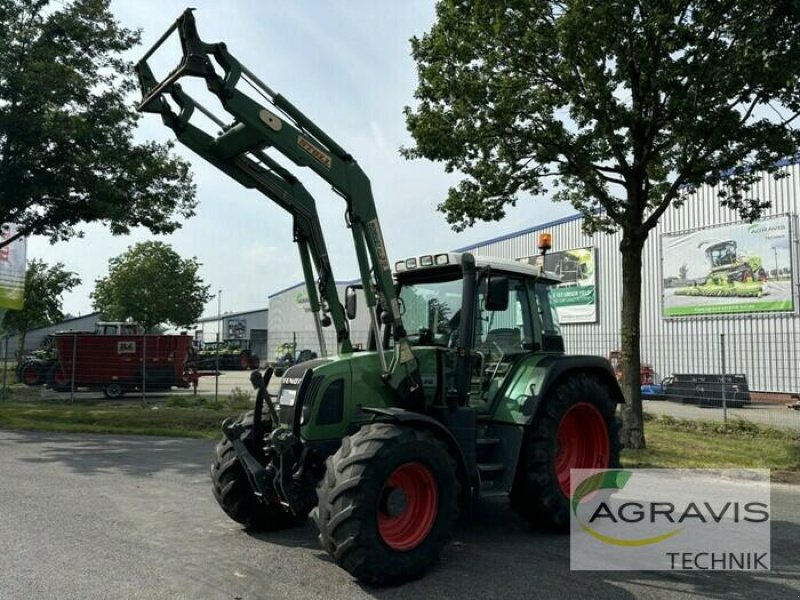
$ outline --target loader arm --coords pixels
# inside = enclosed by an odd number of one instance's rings
[[[374,329],[379,327],[377,306],[380,299],[384,322],[393,324],[394,354],[390,364],[382,347],[378,348],[384,380],[403,397],[409,394],[418,399],[421,391],[417,361],[406,336],[395,291],[389,262],[369,180],[354,158],[285,98],[271,89],[228,53],[225,43],[208,44],[202,41],[197,32],[192,10],[188,8],[135,66],[144,98],[138,106],[140,111],[160,114],[165,124],[174,130],[180,141],[243,185],[256,188],[295,216],[296,227],[301,214],[306,218],[300,248],[305,273],[311,261],[303,255],[305,246],[313,262],[330,272],[317,212],[308,210],[307,200],[314,201],[307,193],[296,196],[277,186],[273,176],[291,186],[295,194],[296,179],[265,153],[272,147],[300,167],[308,167],[330,184],[347,202],[348,224],[351,230],[366,302]],[[183,77],[201,78],[235,121],[213,136],[188,123],[196,108],[216,121],[212,114],[182,90],[178,82]],[[156,79],[147,61],[164,42],[177,31],[183,55],[181,63],[161,82]],[[236,88],[242,81],[251,85],[265,100],[269,109]],[[329,305],[341,308],[337,296],[326,287],[323,293]],[[179,107],[177,113],[169,100]]]
[[[228,162],[221,161],[216,153],[215,138],[189,122],[196,105],[189,95],[178,89],[174,89],[171,96],[180,110],[171,121],[178,140],[247,188],[258,190],[292,215],[294,223],[294,238],[298,246],[311,310],[314,318],[322,354],[326,354],[325,340],[322,334],[320,312],[329,313],[335,327],[341,352],[346,353],[352,352],[348,324],[338,296],[330,262],[314,199],[301,183],[287,170],[261,151],[253,150],[247,155],[239,156]],[[207,115],[224,130],[227,126],[212,115]],[[320,301],[320,296],[324,299],[326,306],[324,311]],[[314,267],[318,275],[315,286]]]

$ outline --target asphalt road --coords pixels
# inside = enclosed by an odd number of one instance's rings
[[[568,538],[533,532],[503,504],[487,504],[478,509],[472,520],[459,526],[440,563],[422,579],[396,588],[364,588],[333,564],[317,546],[312,525],[276,534],[250,535],[224,516],[210,494],[207,471],[212,445],[208,441],[156,438],[8,432],[0,431],[0,598],[7,600],[38,598],[75,599],[168,599],[377,598],[597,598],[604,599],[655,598],[796,599],[800,596],[800,487],[773,486],[772,572],[768,574],[687,572],[569,572]]]

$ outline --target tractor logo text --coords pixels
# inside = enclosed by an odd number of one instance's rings
[[[300,147],[328,169],[330,169],[332,165],[332,160],[330,156],[308,140],[302,136],[298,136],[297,142]]]

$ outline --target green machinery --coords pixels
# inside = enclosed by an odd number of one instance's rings
[[[364,582],[389,583],[419,576],[436,558],[449,537],[458,514],[476,500],[488,496],[507,496],[516,510],[544,528],[568,529],[570,468],[615,468],[619,453],[615,407],[623,398],[608,361],[596,356],[567,356],[547,290],[557,279],[527,264],[455,253],[422,253],[395,263],[393,276],[368,178],[351,155],[280,94],[271,89],[230,54],[223,43],[206,44],[199,37],[191,10],[184,13],[136,66],[143,93],[140,110],[159,114],[181,142],[243,186],[260,191],[294,216],[294,231],[322,351],[320,357],[287,368],[276,400],[266,390],[272,370],[250,374],[258,393],[254,410],[224,423],[211,473],[214,493],[224,512],[247,528],[276,529],[301,522],[313,511],[323,547],[339,565]],[[355,293],[348,293],[343,306],[337,295],[315,203],[298,179],[269,155],[274,151],[323,178],[346,203],[346,223],[351,231],[372,332],[367,349],[355,351],[347,328],[356,311]],[[158,46],[177,32],[183,54],[182,63],[159,82],[148,63]],[[228,123],[197,102],[178,81],[202,81],[232,119]],[[326,351],[321,327],[334,326],[339,346],[335,354]],[[192,120],[202,112],[219,131],[209,135]]]
[[[737,252],[737,243],[733,240],[725,240],[708,245],[704,252],[711,268],[703,284],[677,289],[675,295],[702,296],[739,297],[757,297],[762,295],[765,282],[768,278],[760,257],[743,255]]]

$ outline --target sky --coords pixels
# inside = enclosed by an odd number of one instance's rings
[[[408,161],[400,156],[399,148],[413,143],[405,127],[403,107],[412,103],[417,77],[408,39],[424,34],[434,22],[434,0],[406,0],[399,2],[305,0],[283,1],[236,0],[227,2],[196,0],[193,4],[199,33],[206,42],[225,41],[230,52],[271,88],[285,96],[357,159],[371,181],[390,259],[464,246],[571,214],[572,208],[543,198],[522,198],[500,223],[480,223],[462,233],[453,232],[437,208],[459,176],[445,173],[442,164],[423,160]],[[200,275],[214,294],[222,290],[222,312],[237,312],[267,307],[269,295],[302,281],[302,270],[292,238],[291,218],[265,196],[246,189],[180,145],[175,150],[192,164],[197,186],[197,214],[170,236],[154,236],[144,229],[116,238],[100,225],[83,226],[85,237],[51,245],[45,238],[30,238],[27,258],[40,258],[50,263],[60,261],[82,278],[83,284],[64,296],[63,311],[75,315],[92,312],[90,295],[97,279],[107,274],[108,260],[138,242],[156,238],[169,243],[184,257],[195,256],[201,264]],[[344,219],[345,202],[311,171],[295,166],[293,170],[316,199],[337,281],[356,278],[357,265]],[[186,8],[185,0],[112,0],[112,10],[123,26],[142,29],[143,44],[130,58],[136,61]],[[144,115],[136,139],[172,140],[172,131],[163,126],[158,115]],[[217,298],[207,304],[206,315],[217,314]],[[217,98],[206,95],[201,103],[211,107]]]

